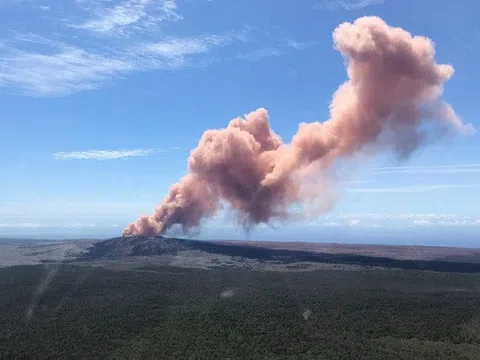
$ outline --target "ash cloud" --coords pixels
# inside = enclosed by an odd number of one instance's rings
[[[337,161],[372,151],[391,151],[401,158],[408,158],[416,148],[430,140],[446,133],[472,133],[473,127],[463,123],[451,106],[441,99],[444,83],[455,73],[452,65],[436,64],[434,43],[426,37],[414,36],[402,29],[391,27],[378,17],[361,17],[354,22],[340,24],[333,32],[334,47],[342,54],[345,61],[348,78],[334,93],[330,106],[330,119],[323,122],[301,123],[290,143],[283,143],[279,136],[271,129],[266,109],[258,109],[241,118],[233,119],[224,130],[206,130],[188,160],[188,174],[170,188],[169,193],[152,215],[142,217],[124,229],[124,235],[152,235],[161,234],[178,224],[185,232],[198,227],[202,219],[213,216],[224,202],[237,212],[240,223],[247,228],[255,224],[266,223],[273,219],[285,219],[290,216],[289,209],[294,204],[310,202],[312,196],[329,197],[329,186],[322,181],[318,183],[314,193],[305,186],[305,178],[328,176],[328,171]]]

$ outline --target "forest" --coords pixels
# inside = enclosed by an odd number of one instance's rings
[[[19,266],[0,269],[0,358],[77,359],[97,358],[128,359],[136,358],[177,359],[405,359],[417,358],[475,359],[480,357],[480,276],[473,274],[404,270],[378,270],[370,269],[350,271],[336,270],[275,272],[227,269],[207,270],[152,266],[125,271],[109,270],[100,267],[78,266],[52,263],[34,266]]]

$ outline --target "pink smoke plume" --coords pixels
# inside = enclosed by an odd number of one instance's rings
[[[168,195],[151,216],[143,216],[124,230],[124,235],[151,235],[162,234],[174,225],[180,225],[184,231],[198,227],[202,219],[213,216],[220,207],[220,202],[227,202],[237,213],[242,224],[246,226],[267,222],[272,219],[288,217],[290,205],[306,200],[302,187],[302,177],[306,169],[313,168],[320,175],[339,159],[351,157],[367,148],[390,150],[402,157],[409,156],[434,130],[464,132],[473,129],[470,125],[465,125],[448,104],[441,100],[443,85],[454,73],[452,65],[436,64],[434,45],[430,39],[412,35],[403,29],[390,27],[379,17],[362,17],[351,23],[343,23],[333,31],[334,46],[344,57],[347,67],[348,80],[335,91],[330,107],[330,119],[324,122],[302,123],[290,144],[284,144],[270,127],[267,110],[259,109],[241,118],[233,119],[224,130],[206,130],[188,160],[188,174],[171,187]]]

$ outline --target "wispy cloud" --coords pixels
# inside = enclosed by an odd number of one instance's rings
[[[417,220],[413,220],[412,223],[413,225],[422,226],[431,226],[432,224],[433,223],[429,220],[425,219],[415,219]]]
[[[429,227],[433,226],[450,227],[475,227],[480,226],[480,219],[477,219],[469,217],[457,217],[457,218],[438,220],[420,219],[414,220],[410,223],[414,226]]]
[[[177,12],[177,5],[175,0],[164,0],[159,2],[150,0],[126,0],[120,4],[110,7],[106,7],[98,6],[98,2],[90,2],[90,9],[93,14],[93,18],[82,23],[71,26],[81,29],[89,30],[94,32],[103,34],[118,33],[123,34],[126,28],[132,28],[138,31],[155,25],[159,22],[167,20],[178,20],[182,18]]]
[[[263,49],[259,49],[243,53],[237,55],[237,59],[251,61],[255,61],[259,60],[273,56],[277,56],[282,54],[282,50],[275,48],[265,48]]]
[[[328,221],[330,222],[326,222],[322,225],[324,226],[329,227],[338,227],[342,226],[342,223],[337,221]],[[313,224],[316,225],[316,223]]]
[[[324,10],[328,10],[332,11],[337,10],[341,10],[352,11],[361,9],[370,6],[385,3],[386,0],[325,0],[315,5],[315,8]]]
[[[117,76],[126,71],[132,70],[133,64],[120,59],[87,52],[83,49],[72,47],[65,47],[58,52],[51,54],[30,53],[22,51],[16,51],[5,58],[6,65],[4,69],[0,84],[4,86],[12,85],[19,88],[24,92],[30,95],[42,96],[55,95],[62,95],[77,91],[94,89],[103,81],[108,78]]]
[[[237,59],[251,61],[257,61],[262,59],[285,54],[289,50],[302,50],[312,46],[316,43],[314,42],[291,40],[281,42],[277,47],[269,47],[257,49],[238,54],[236,57]]]
[[[433,213],[372,213],[345,213],[334,216],[337,218],[347,220],[351,219],[372,220],[414,220],[418,219],[441,220],[446,220],[457,219],[463,216],[455,214]],[[470,218],[469,216],[464,218]]]
[[[17,223],[19,219],[26,223],[66,223],[73,219],[89,222],[92,221],[84,219],[95,219],[95,222],[108,223],[126,222],[133,218],[139,213],[146,213],[156,204],[156,200],[142,201],[115,201],[64,199],[46,199],[42,200],[20,201],[8,201],[0,202],[0,217],[2,223]]]
[[[87,151],[65,152],[58,152],[53,154],[54,159],[59,160],[110,160],[124,158],[146,156],[152,154],[154,150],[152,149],[136,149],[132,150],[91,150]]]
[[[232,54],[217,56],[216,50],[242,43],[244,50],[236,59],[252,61],[283,54],[288,51],[305,49],[315,43],[287,37],[280,39],[265,33],[255,27],[248,26],[222,34],[199,34],[176,36],[169,35],[167,26],[161,27],[160,23],[181,20],[182,16],[175,0],[74,0],[73,10],[62,7],[33,4],[21,2],[26,6],[32,6],[39,11],[50,10],[56,13],[54,18],[50,18],[43,34],[35,27],[35,33],[24,32],[24,26],[18,27],[12,26],[11,36],[0,43],[0,86],[7,91],[33,96],[62,96],[81,91],[96,89],[106,82],[125,77],[134,72],[179,69],[208,65],[217,59],[232,59]],[[189,2],[182,2],[182,6],[188,7]],[[45,14],[38,19],[47,19]]]
[[[362,222],[358,219],[353,219],[349,221],[348,224],[350,226],[356,226],[360,224]]]
[[[327,216],[325,221],[322,225],[326,227],[352,227],[356,226],[364,228],[398,228],[427,227],[480,227],[480,217],[456,214],[426,213],[400,213],[396,214],[368,213],[349,213]]]
[[[451,165],[410,166],[387,167],[383,167],[373,171],[373,173],[378,174],[403,174],[401,173],[410,174],[449,174],[472,173],[480,173],[480,164],[455,164]]]
[[[0,228],[10,228],[14,229],[18,228],[23,229],[29,228],[30,229],[35,229],[41,227],[41,225],[37,223],[0,223]]]
[[[209,50],[208,43],[197,38],[187,38],[183,39],[170,39],[162,42],[152,43],[144,45],[144,50],[145,50],[153,54],[161,55],[167,57],[177,57],[192,54],[204,53]]]
[[[208,59],[216,49],[231,45],[234,41],[244,41],[234,34],[229,33],[225,35],[208,35],[192,37],[169,37],[161,41],[135,44],[117,51],[108,50],[101,53],[87,51],[80,48],[34,36],[27,36],[19,37],[18,41],[25,42],[32,42],[46,46],[47,50],[43,53],[13,50],[4,58],[3,75],[0,79],[0,85],[5,87],[10,86],[32,96],[61,96],[84,90],[91,90],[99,87],[106,81],[122,77],[129,73],[143,71],[177,69],[209,63]],[[251,61],[282,54],[284,50],[273,48],[257,50],[237,56],[237,59]]]
[[[453,220],[443,220],[439,222],[440,225],[445,226],[480,226],[480,219],[455,219]]]
[[[58,224],[34,223],[0,223],[0,229],[39,229],[56,228],[71,229],[104,228],[117,228],[122,225],[116,224],[101,224],[89,223],[69,222]]]
[[[165,60],[170,60],[174,59],[179,60],[184,64],[186,57],[193,55],[206,54],[212,51],[214,48],[228,45],[234,40],[232,36],[228,35],[224,36],[212,35],[208,35],[204,36],[178,38],[171,37],[159,42],[145,43],[133,50],[137,55],[150,57],[154,61],[160,61],[163,65]]]
[[[293,40],[289,40],[286,42],[286,46],[293,49],[300,50],[308,48],[316,44],[314,43],[316,42],[308,41],[301,41]]]
[[[45,43],[50,51],[43,53],[20,51],[12,51],[8,56],[4,57],[3,75],[0,79],[0,85],[17,87],[24,93],[34,96],[60,96],[83,90],[91,90],[97,88],[106,81],[117,78],[134,71],[144,71],[158,69],[173,69],[188,66],[192,56],[199,55],[207,55],[217,47],[228,45],[234,39],[230,36],[218,36],[211,35],[198,37],[178,38],[169,38],[161,42],[138,44],[118,52],[91,53],[77,47],[73,47],[58,43]],[[21,41],[45,41],[28,36]]]
[[[392,187],[370,188],[354,188],[346,189],[346,192],[355,193],[417,193],[437,191],[443,190],[454,189],[469,189],[480,188],[480,184],[431,184],[427,185],[418,185],[406,186]]]
[[[350,185],[356,185],[365,184],[374,183],[377,181],[375,180],[348,180],[343,182],[345,183],[343,184]]]

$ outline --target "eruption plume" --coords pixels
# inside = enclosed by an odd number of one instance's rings
[[[180,225],[184,231],[198,227],[202,219],[214,215],[222,202],[228,203],[237,213],[242,224],[247,227],[273,219],[288,217],[290,205],[307,199],[302,187],[302,180],[306,169],[314,169],[320,176],[339,159],[351,157],[368,149],[393,151],[400,157],[407,157],[432,134],[436,135],[445,131],[457,133],[472,130],[471,125],[465,125],[450,106],[441,100],[443,85],[454,73],[452,65],[436,64],[434,45],[430,39],[412,35],[403,29],[390,27],[379,17],[362,17],[351,23],[343,23],[333,31],[334,46],[344,57],[347,68],[348,80],[340,86],[333,96],[330,107],[330,119],[324,122],[302,123],[290,144],[284,144],[270,127],[266,109],[258,109],[241,118],[233,119],[224,130],[206,130],[188,160],[188,174],[171,187],[167,196],[151,216],[142,217],[124,230],[124,235],[151,235],[162,234],[174,225]]]

